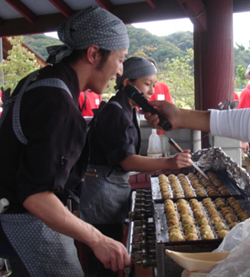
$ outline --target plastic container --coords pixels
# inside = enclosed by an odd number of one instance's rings
[[[170,149],[168,139],[165,135],[165,131],[163,130],[159,129],[158,128],[157,133],[160,138],[161,142],[162,156],[164,157],[166,157],[170,156]]]
[[[156,129],[152,129],[152,132],[149,138],[148,144],[147,155],[147,156],[151,157],[156,158],[162,157],[162,151],[161,140],[159,136],[157,134]]]

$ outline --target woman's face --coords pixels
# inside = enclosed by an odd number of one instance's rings
[[[154,90],[155,84],[157,80],[157,76],[155,75],[151,75],[149,76],[143,77],[138,79],[133,82],[133,85],[137,87],[140,91],[141,92],[142,92],[144,96],[147,100],[154,94]]]

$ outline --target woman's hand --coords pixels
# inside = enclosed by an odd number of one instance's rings
[[[190,155],[190,150],[186,150],[182,153],[177,153],[175,156],[168,158],[171,164],[171,168],[175,169],[179,169],[184,167],[188,167],[192,165],[191,154]]]

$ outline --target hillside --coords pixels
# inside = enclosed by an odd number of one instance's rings
[[[136,28],[131,25],[127,25],[127,28],[130,40],[129,56],[133,55],[134,53],[139,54],[143,52],[148,56],[153,57],[157,61],[159,69],[162,69],[167,58],[171,60],[172,59],[177,57],[181,57],[186,55],[186,50],[193,47],[193,36],[192,32],[179,32],[166,36],[160,37],[153,35],[145,29]],[[39,34],[37,35],[33,35],[25,36],[24,39],[25,43],[45,59],[46,59],[48,55],[45,47],[52,45],[61,43],[55,38],[50,37],[43,34]],[[240,65],[246,68],[249,63],[250,65],[250,52],[242,51],[238,49],[234,48],[235,65],[235,69]]]

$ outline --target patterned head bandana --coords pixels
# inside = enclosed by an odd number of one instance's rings
[[[152,75],[157,75],[156,67],[147,59],[138,57],[132,57],[123,62],[123,67],[124,69],[123,74],[121,77],[117,77],[116,80],[116,84],[115,88],[118,89],[121,85],[124,79],[129,78],[127,79],[133,80]]]
[[[74,49],[87,49],[91,45],[96,45],[100,48],[111,51],[129,48],[129,40],[125,24],[121,20],[111,13],[106,10],[99,7],[89,7],[71,16],[60,25],[58,29],[58,38],[65,44],[47,47],[47,50],[50,55],[46,62],[53,63],[57,63],[65,57],[70,55]]]

